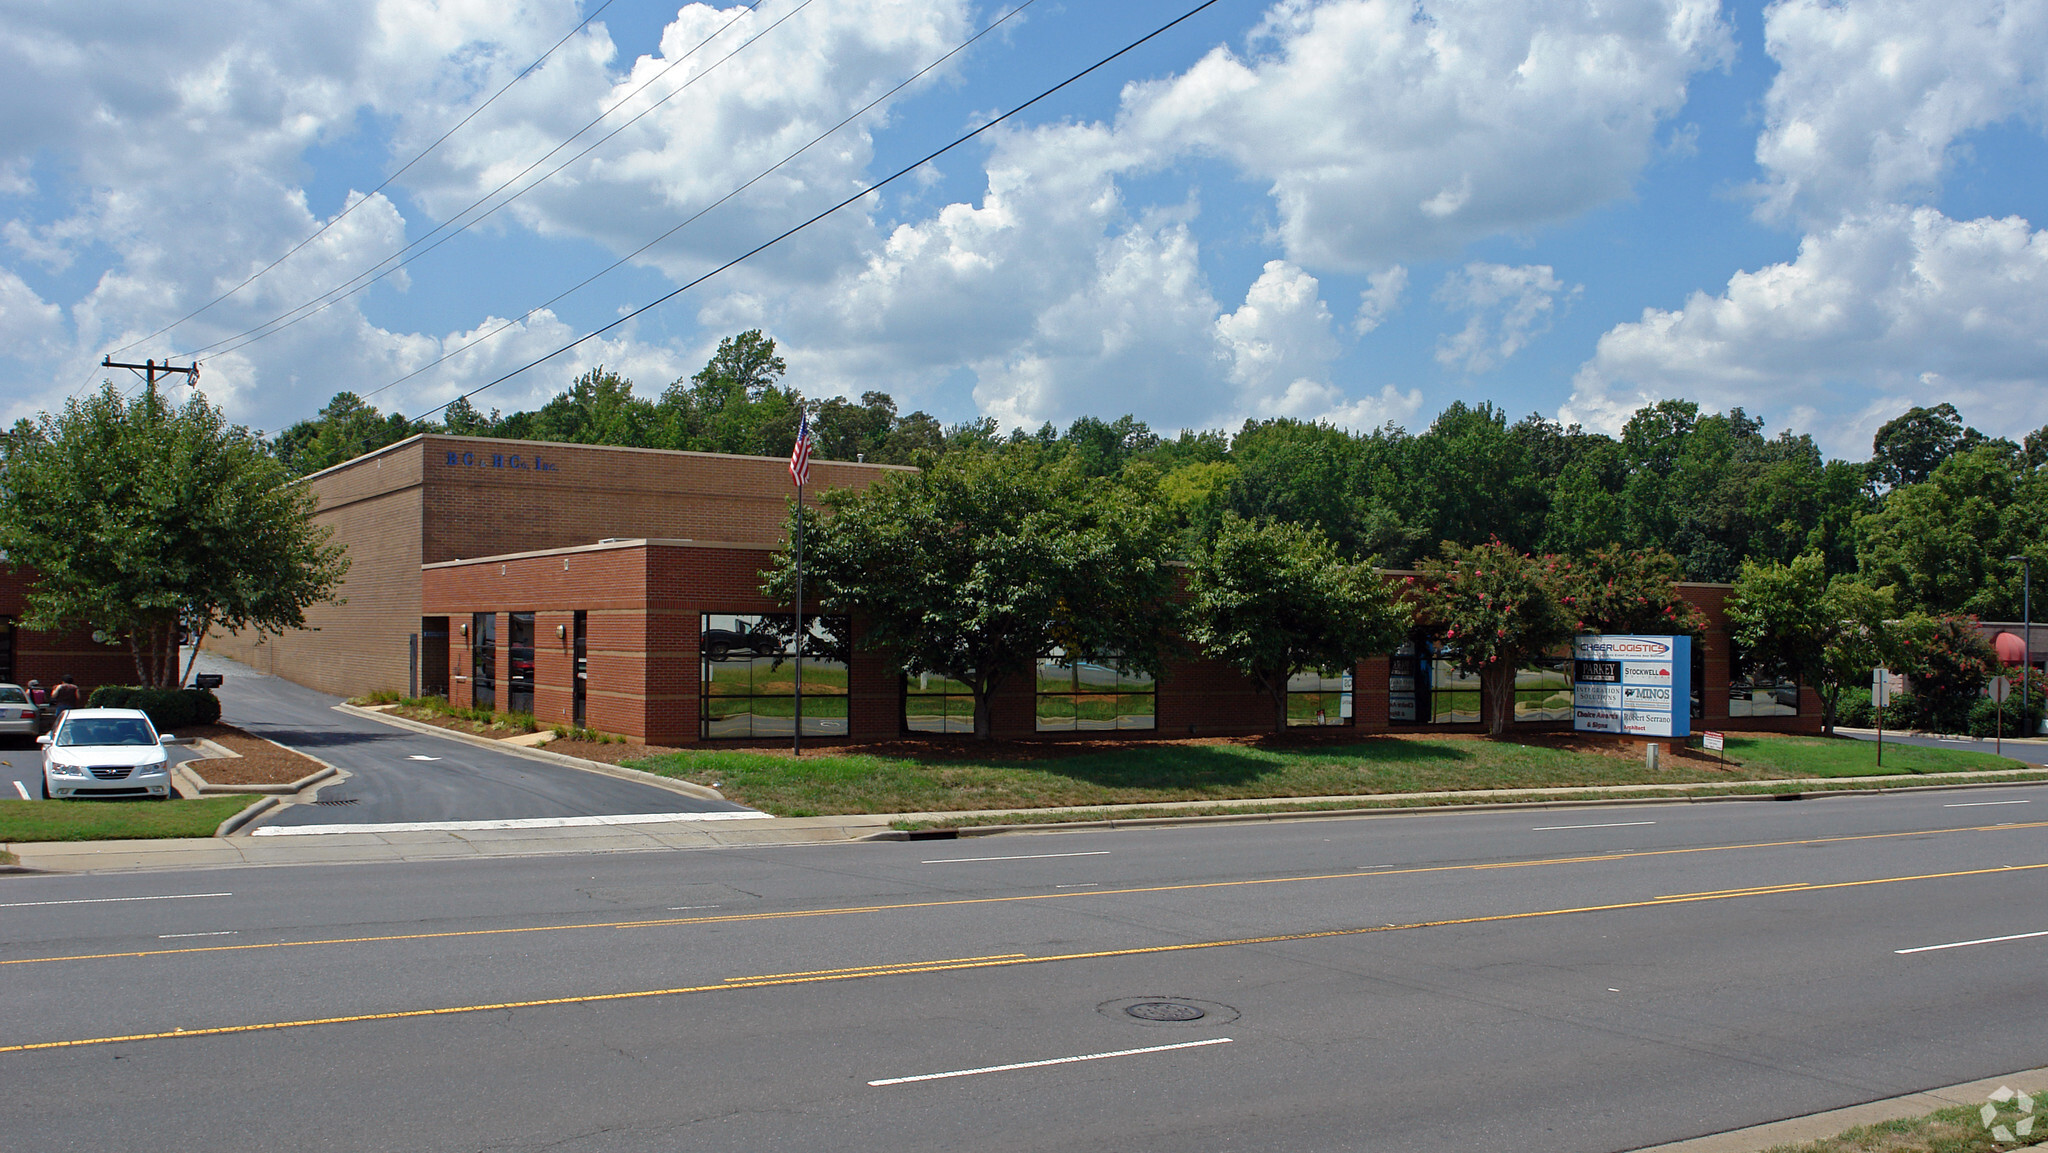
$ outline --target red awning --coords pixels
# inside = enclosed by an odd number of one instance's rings
[[[2003,664],[2015,666],[2026,663],[2027,657],[2026,645],[2022,638],[2010,632],[2000,632],[1993,639],[1993,647],[1998,658]]]

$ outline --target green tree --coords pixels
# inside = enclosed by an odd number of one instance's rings
[[[1174,616],[1174,578],[1167,563],[1173,532],[1154,495],[1083,478],[1068,467],[1040,467],[1035,450],[1023,447],[996,452],[952,452],[921,472],[892,474],[863,491],[835,490],[822,497],[828,514],[808,520],[804,562],[807,599],[855,613],[864,625],[860,646],[887,654],[905,674],[936,673],[967,685],[975,702],[975,735],[990,738],[990,698],[1012,675],[1028,675],[1037,659],[1059,647],[1072,659],[1101,661],[1156,675]],[[794,593],[793,555],[785,547],[764,575],[767,594],[787,602]]]
[[[1441,556],[1424,562],[1413,586],[1417,630],[1443,658],[1463,672],[1480,677],[1489,734],[1501,736],[1513,715],[1515,674],[1534,659],[1558,651],[1572,638],[1576,621],[1562,601],[1570,569],[1559,557],[1533,557],[1503,542],[1495,541],[1471,547],[1446,542]]]
[[[2017,605],[2017,576],[2003,558],[2028,548],[2041,549],[2038,521],[2031,526],[2009,516],[2024,488],[2011,454],[1995,445],[1983,445],[1945,458],[1923,482],[1895,488],[1885,497],[1882,509],[1857,521],[1859,569],[1875,584],[1896,588],[1901,609],[1933,613],[1964,612],[1990,615]]]
[[[337,393],[313,420],[296,422],[277,437],[274,448],[277,457],[293,475],[305,475],[327,468],[404,439],[416,431],[400,413],[385,415],[351,391]]]
[[[638,447],[651,447],[656,420],[654,404],[633,395],[633,382],[599,366],[577,377],[567,390],[533,413],[525,436],[542,441]]]
[[[1286,730],[1288,680],[1299,671],[1350,669],[1367,656],[1388,652],[1399,644],[1409,624],[1407,610],[1376,571],[1366,564],[1346,561],[1322,532],[1312,526],[1249,522],[1232,516],[1223,521],[1213,543],[1199,555],[1188,577],[1190,638],[1209,657],[1234,666],[1273,701],[1275,733]]]
[[[1415,437],[1409,451],[1408,482],[1417,493],[1428,495],[1419,522],[1410,521],[1423,540],[1475,545],[1497,538],[1519,548],[1534,548],[1544,526],[1545,494],[1525,434],[1508,428],[1505,412],[1485,403],[1473,408],[1458,400],[1442,412],[1427,432]]]
[[[1229,509],[1245,519],[1315,525],[1347,556],[1358,560],[1380,557],[1397,564],[1407,561],[1414,539],[1405,505],[1413,505],[1417,485],[1403,476],[1406,434],[1392,428],[1359,438],[1332,426],[1277,418],[1263,423],[1247,421],[1231,445],[1231,461],[1240,469],[1227,500]]]
[[[1894,593],[1848,573],[1830,576],[1821,554],[1812,551],[1788,563],[1745,561],[1725,604],[1733,637],[1754,659],[1782,665],[1811,686],[1823,701],[1823,731],[1833,734],[1843,688],[1866,678],[1873,668],[1883,665],[1903,667],[1913,628],[1896,620]]]
[[[749,455],[787,455],[791,449],[804,402],[797,392],[778,385],[787,368],[773,340],[757,329],[723,339],[705,367],[692,377],[672,383],[659,401],[660,447]]]
[[[1663,550],[1600,549],[1578,562],[1546,557],[1546,571],[1551,574],[1563,610],[1575,633],[1605,633],[1647,635],[1701,635],[1708,624],[1699,609],[1684,599],[1677,587],[1684,575],[1677,559]]]
[[[15,436],[4,449],[5,484],[0,486],[0,544],[11,562],[33,573],[23,623],[32,628],[91,627],[126,639],[136,662],[138,683],[152,688],[177,684],[178,635],[181,625],[201,638],[214,627],[267,634],[303,626],[306,607],[333,598],[348,565],[340,547],[326,544],[330,532],[311,523],[314,498],[247,429],[232,425],[199,393],[175,408],[151,396],[129,402],[109,383],[97,394],[39,418],[32,434]]]
[[[1916,406],[1880,427],[1873,440],[1873,454],[1869,467],[1871,481],[1890,489],[1925,482],[1946,459],[1974,446],[1984,438],[1976,429],[1966,427],[1953,404],[1943,403],[1930,408]]]

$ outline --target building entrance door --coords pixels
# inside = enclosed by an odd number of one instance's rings
[[[510,633],[508,640],[510,670],[506,707],[509,712],[533,713],[534,708],[535,664],[535,614],[531,612],[509,613]]]
[[[472,688],[473,708],[496,711],[496,627],[497,617],[495,613],[477,613],[472,616],[471,634],[472,656]]]
[[[420,636],[419,692],[426,697],[447,697],[449,689],[449,618],[445,616],[422,617]]]
[[[587,611],[575,611],[573,618],[573,657],[572,708],[573,724],[579,728],[587,727],[586,711],[588,678],[587,657]]]

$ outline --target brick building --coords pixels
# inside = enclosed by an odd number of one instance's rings
[[[306,478],[318,498],[318,517],[350,551],[345,603],[309,611],[311,629],[257,644],[231,637],[213,646],[260,669],[343,696],[385,689],[448,695],[454,703],[532,712],[542,724],[577,724],[663,745],[713,740],[785,740],[794,728],[794,617],[761,595],[759,574],[780,542],[791,488],[782,459],[421,435]],[[1100,732],[1176,736],[1259,732],[1272,727],[1271,701],[1229,668],[1197,659],[1170,665],[1157,680],[1052,654],[1008,679],[992,706],[995,734],[1012,738]],[[862,623],[825,607],[810,623],[804,663],[804,732],[824,740],[968,731],[973,707],[963,687],[932,676],[905,680],[856,642]],[[1406,650],[1335,672],[1298,676],[1288,695],[1289,722],[1381,731],[1411,727],[1478,728],[1479,686],[1428,655]],[[1820,707],[1811,690],[1745,669],[1728,642],[1721,585],[1685,585],[1683,592],[1710,621],[1694,656],[1695,728],[1816,730]],[[1516,719],[1535,728],[1570,726],[1568,662],[1547,661],[1522,671],[1517,690]],[[812,489],[867,485],[890,470],[884,466],[814,461]]]
[[[123,643],[109,644],[93,640],[90,630],[40,632],[19,628],[32,576],[0,564],[0,683],[27,684],[30,679],[40,680],[45,688],[53,688],[64,675],[72,675],[85,693],[98,686],[108,684],[133,684],[138,678],[133,652]]]

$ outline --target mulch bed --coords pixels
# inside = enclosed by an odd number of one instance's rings
[[[300,754],[226,724],[185,726],[177,735],[184,737],[206,738],[240,755],[235,758],[209,758],[190,762],[187,767],[211,785],[288,784],[320,771],[324,766]]]
[[[540,746],[542,750],[586,760],[615,765],[630,761],[683,751],[675,748],[620,742],[605,743],[564,739],[557,739]]]

